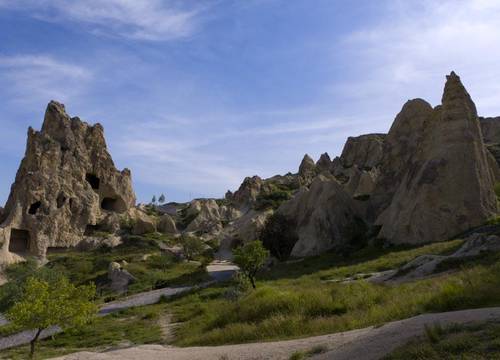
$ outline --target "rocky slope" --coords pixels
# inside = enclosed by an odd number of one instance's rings
[[[377,238],[386,242],[412,244],[445,240],[470,228],[481,225],[497,213],[497,200],[493,188],[500,175],[496,160],[500,161],[500,118],[479,118],[474,103],[456,74],[452,72],[447,78],[441,105],[434,108],[421,98],[408,101],[397,116],[388,134],[371,134],[348,138],[341,155],[331,160],[325,152],[316,163],[309,155],[305,155],[296,174],[289,174],[286,182],[276,183],[277,177],[263,180],[258,177],[247,178],[237,192],[228,194],[229,205],[236,208],[241,217],[216,233],[225,237],[225,246],[233,246],[238,243],[238,231],[246,224],[254,224],[253,231],[245,231],[241,241],[247,241],[258,237],[267,217],[276,212],[294,220],[298,240],[292,251],[293,256],[314,255],[333,248],[341,248]],[[260,199],[278,197],[277,184],[290,186],[289,199],[285,197],[271,206],[258,206]]]
[[[97,229],[111,231],[119,227],[117,215],[125,213],[135,204],[135,197],[132,187],[130,170],[126,169],[122,171],[117,170],[107,150],[102,126],[98,124],[92,126],[75,117],[71,119],[66,113],[64,105],[53,101],[48,104],[41,132],[29,128],[26,152],[19,168],[1,219],[0,232],[0,264],[15,261],[19,255],[34,255],[43,258],[47,250],[51,248],[75,246]]]

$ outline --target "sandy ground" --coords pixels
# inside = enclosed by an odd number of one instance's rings
[[[420,315],[409,319],[388,323],[380,327],[372,327],[340,333],[286,341],[258,343],[212,347],[201,347],[179,348],[157,345],[147,345],[103,353],[81,352],[57,358],[59,360],[195,360],[239,360],[288,359],[295,352],[309,350],[316,346],[325,347],[328,351],[313,358],[318,360],[323,359],[350,360],[355,359],[372,360],[379,359],[416,336],[422,335],[426,325],[433,325],[438,323],[444,326],[451,324],[466,324],[475,322],[500,321],[500,308],[486,308],[451,312]]]

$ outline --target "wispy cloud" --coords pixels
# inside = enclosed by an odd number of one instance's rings
[[[108,0],[104,1],[98,0],[28,0],[0,1],[0,7],[26,11],[33,17],[50,22],[75,22],[86,26],[88,30],[94,33],[110,36],[116,36],[140,40],[161,41],[176,39],[189,36],[196,30],[199,24],[199,15],[207,7],[191,2],[184,2],[184,6],[179,6],[180,2],[171,0]]]
[[[17,55],[13,56],[0,56],[0,79],[9,86],[2,89],[4,91],[9,93],[9,98],[17,102],[24,102],[37,103],[41,101],[46,102],[51,99],[56,99],[62,101],[66,101],[80,95],[86,85],[92,79],[92,73],[86,68],[70,63],[57,60],[51,56],[45,55]]]
[[[359,75],[349,83],[341,83],[334,86],[335,94],[346,94],[355,99],[371,102],[375,99],[381,105],[385,100],[395,102],[395,97],[431,97],[430,100],[439,101],[441,87],[430,87],[452,70],[456,70],[462,77],[478,105],[479,110],[488,113],[495,112],[500,113],[500,103],[492,100],[490,93],[500,94],[500,69],[497,65],[500,61],[500,2],[493,0],[448,0],[440,1],[426,0],[417,2],[407,1],[391,1],[384,17],[374,26],[362,29],[353,33],[346,38],[344,43],[348,56],[358,60],[351,63]]]

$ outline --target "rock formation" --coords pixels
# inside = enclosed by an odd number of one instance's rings
[[[393,243],[421,243],[445,240],[465,230],[482,224],[497,211],[496,197],[493,190],[494,182],[480,128],[475,105],[456,74],[452,72],[447,78],[441,105],[433,109],[422,100],[415,100],[406,104],[393,125],[386,139],[381,177],[377,185],[378,205],[382,207],[389,201],[389,205],[381,212],[375,223],[381,227],[379,237],[384,238]]]
[[[297,257],[315,255],[332,248],[344,245],[353,238],[353,227],[358,226],[360,212],[357,205],[353,199],[333,177],[320,174],[315,179],[309,189],[304,188],[292,199],[284,204],[278,209],[279,213],[293,220],[297,225],[298,240],[290,255]]]
[[[71,119],[67,114],[63,105],[53,101],[48,104],[41,132],[29,128],[26,153],[22,161],[5,208],[4,220],[0,227],[0,264],[12,261],[15,257],[12,253],[44,256],[48,248],[76,246],[87,234],[100,229],[100,225],[109,217],[126,212],[136,202],[131,183],[131,175],[129,170],[117,171],[107,150],[102,127],[99,123],[92,126],[75,117]]]
[[[384,134],[369,134],[356,137],[349,137],[344,146],[340,159],[342,166],[348,168],[355,165],[361,169],[370,169],[379,165],[382,159],[384,139],[386,135]]]
[[[316,164],[316,166],[317,172],[321,173],[322,172],[329,172],[331,171],[332,163],[330,156],[329,157],[328,153],[323,153],[320,157]]]

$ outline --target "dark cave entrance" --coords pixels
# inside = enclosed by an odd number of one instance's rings
[[[57,206],[57,208],[61,208],[64,204],[66,201],[66,196],[61,191],[58,196],[56,200]]]
[[[115,212],[119,212],[120,213],[126,211],[126,207],[124,201],[120,198],[114,198],[106,197],[102,200],[101,204],[101,208],[104,210]]]
[[[38,210],[41,206],[41,203],[42,202],[38,201],[34,203],[29,207],[28,212],[29,214],[34,215],[36,214]]]
[[[30,236],[30,232],[26,230],[16,229],[11,229],[11,232],[9,246],[9,252],[18,253],[24,253],[28,252],[29,248]]]
[[[87,173],[85,178],[87,182],[91,185],[92,189],[97,190],[99,189],[100,184],[100,180],[96,175]]]

